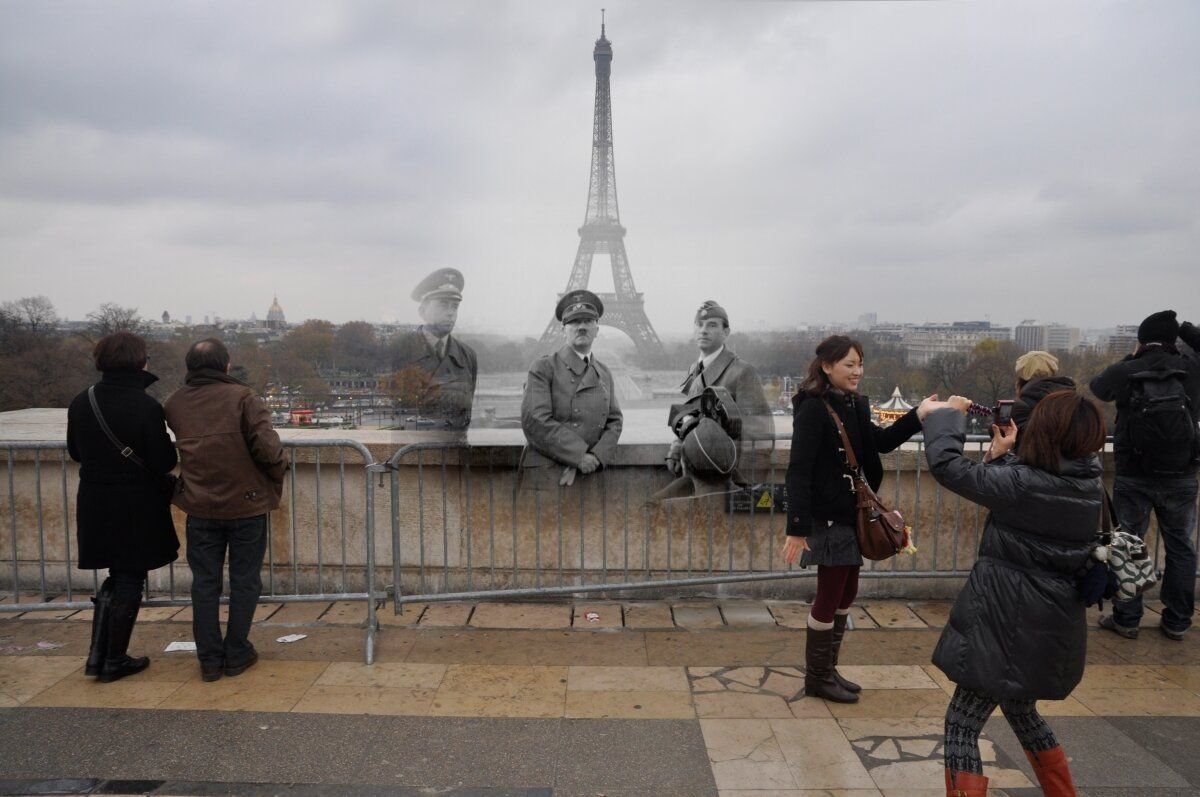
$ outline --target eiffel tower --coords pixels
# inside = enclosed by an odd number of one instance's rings
[[[605,25],[602,17],[601,37],[596,41],[593,54],[596,78],[593,135],[589,192],[583,226],[578,230],[580,241],[571,274],[564,293],[587,288],[594,256],[598,253],[608,253],[612,268],[614,292],[598,294],[605,308],[602,324],[621,330],[634,341],[640,360],[651,361],[664,355],[663,347],[644,310],[643,294],[636,291],[623,240],[626,230],[620,223],[613,155],[612,119],[609,80],[611,71],[612,47],[605,34]],[[552,317],[539,342],[545,351],[561,344],[563,337],[561,324]]]

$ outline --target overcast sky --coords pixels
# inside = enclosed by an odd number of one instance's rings
[[[139,308],[143,315],[263,317],[275,293],[290,320],[417,320],[411,286],[433,267],[457,266],[467,278],[459,325],[470,330],[538,335],[569,275],[586,206],[594,87],[592,52],[604,3],[614,52],[612,92],[617,183],[632,275],[660,335],[685,333],[701,300],[721,300],[737,328],[782,327],[878,315],[881,322],[986,319],[1010,325],[1029,317],[1093,328],[1131,322],[1167,305],[1200,322],[1200,46],[1200,2],[653,2],[147,2],[0,2],[0,299],[46,294],[65,317],[80,318],[106,300]],[[591,288],[611,290],[607,264],[598,258]]]

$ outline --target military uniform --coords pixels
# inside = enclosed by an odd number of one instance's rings
[[[527,445],[522,456],[522,484],[539,489],[553,489],[559,482],[566,468],[575,468],[585,454],[591,453],[598,459],[602,468],[611,463],[615,455],[623,421],[610,370],[590,354],[588,363],[568,344],[553,354],[540,357],[532,364],[526,380],[521,415]],[[598,318],[604,308],[597,297],[587,291],[577,291],[564,297],[555,314],[565,323],[575,317],[581,304],[592,305],[591,318]]]
[[[412,367],[420,369],[436,388],[427,406],[421,408],[422,416],[441,423],[432,429],[466,430],[470,423],[478,370],[476,354],[472,348],[452,336],[447,336],[444,353],[440,358],[421,328],[401,336],[396,345],[394,366],[397,371]]]
[[[414,331],[401,335],[394,345],[393,367],[397,372],[416,368],[429,383],[429,396],[419,409],[423,417],[433,421],[433,425],[425,428],[436,430],[465,430],[469,426],[478,371],[477,358],[473,349],[452,336],[448,331],[440,338],[424,325]],[[463,276],[457,269],[444,268],[433,271],[412,290],[412,299],[422,303],[435,299],[449,300],[456,304],[462,300]]]
[[[700,360],[693,365],[680,387],[680,392],[689,399],[698,396],[708,387],[724,387],[737,405],[742,417],[742,432],[739,443],[738,474],[734,479],[740,482],[761,481],[766,477],[774,438],[774,421],[763,390],[762,382],[753,366],[740,358],[725,345],[710,364],[702,368]],[[706,301],[695,315],[698,322],[709,318],[722,318],[728,325],[728,318],[724,309],[714,301]]]

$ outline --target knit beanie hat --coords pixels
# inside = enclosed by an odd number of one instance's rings
[[[1058,357],[1048,352],[1035,350],[1028,352],[1017,359],[1015,365],[1015,374],[1018,379],[1027,382],[1057,374],[1059,366]]]
[[[1174,345],[1178,336],[1180,327],[1174,310],[1166,310],[1149,315],[1139,326],[1137,336],[1138,342],[1142,344],[1155,343],[1162,343],[1168,345]]]

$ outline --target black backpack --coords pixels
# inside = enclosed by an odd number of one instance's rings
[[[1196,421],[1191,412],[1191,402],[1184,385],[1185,371],[1176,369],[1159,369],[1139,372],[1129,375],[1130,397],[1126,430],[1126,445],[1144,475],[1182,475],[1187,473],[1196,457],[1199,434]]]

